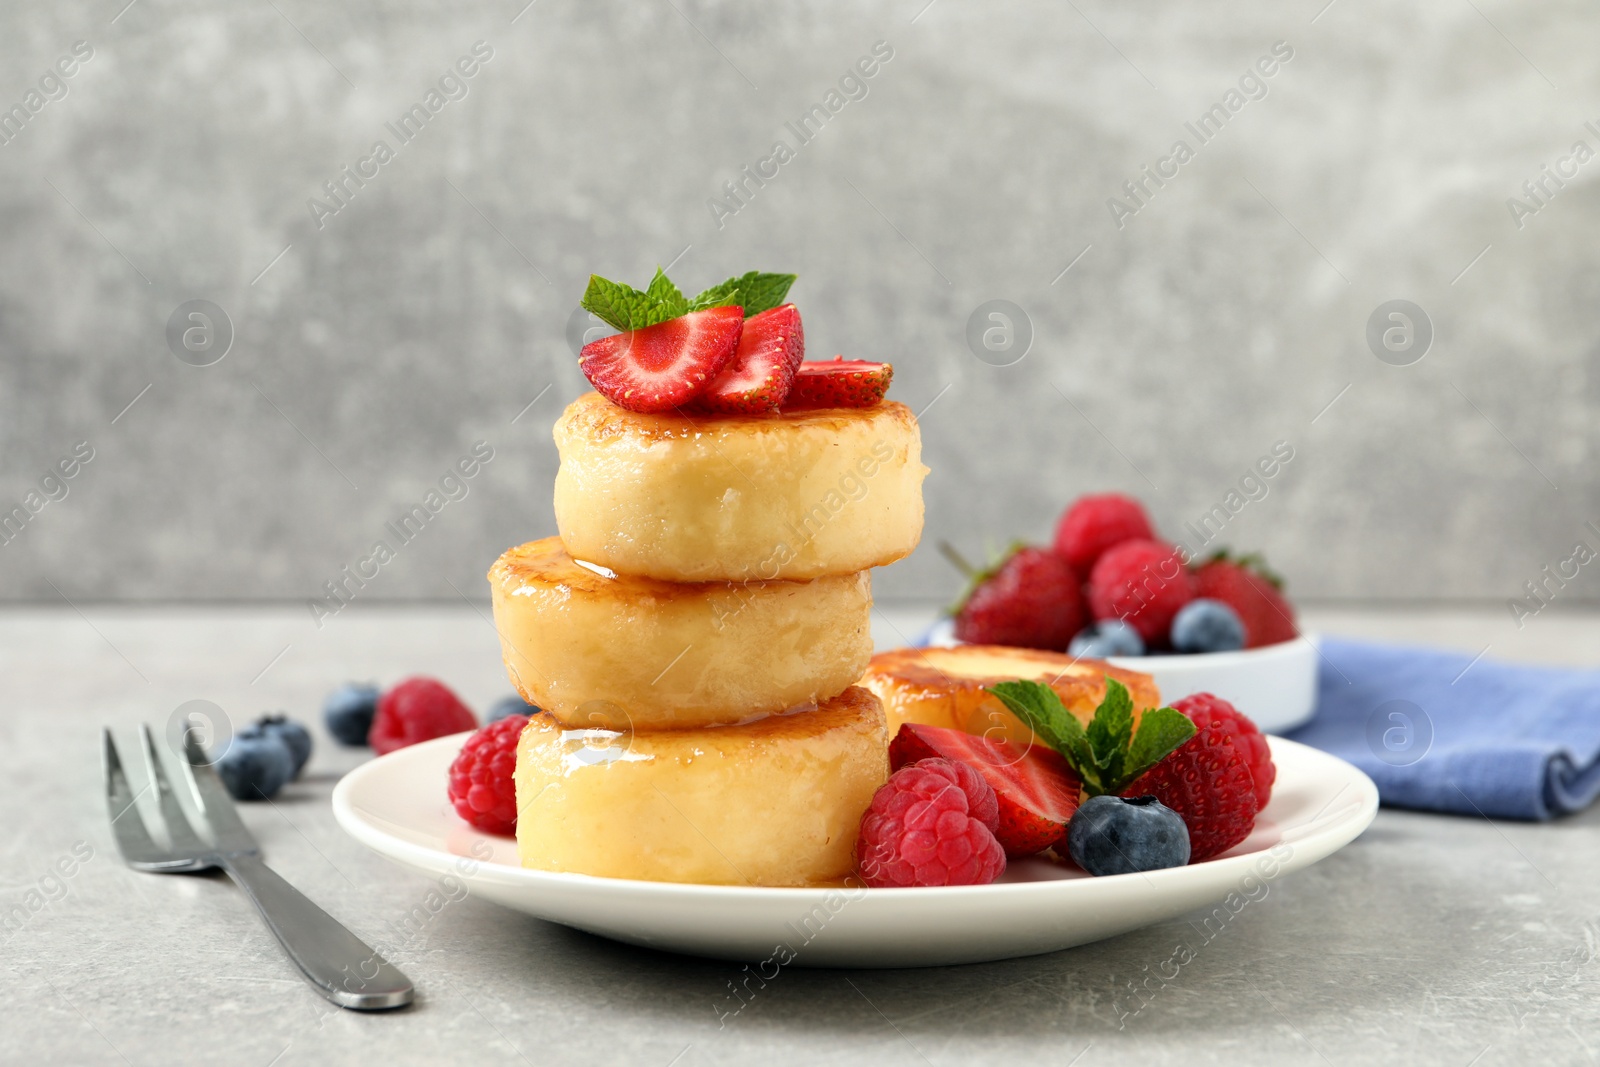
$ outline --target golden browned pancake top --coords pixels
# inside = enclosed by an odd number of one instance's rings
[[[652,440],[686,439],[709,433],[760,433],[781,432],[792,427],[804,427],[833,424],[842,429],[847,425],[881,420],[911,428],[916,422],[914,414],[904,404],[887,400],[870,408],[827,408],[759,415],[681,415],[674,413],[644,414],[622,408],[593,391],[573,401],[558,420],[554,431],[559,441],[563,435],[572,435],[593,442],[622,437]]]
[[[879,698],[863,687],[853,686],[815,707],[770,715],[742,723],[700,727],[692,731],[639,731],[638,737],[649,737],[665,741],[691,737],[698,746],[726,751],[731,746],[767,745],[793,739],[815,738],[837,729],[883,728],[884,714]],[[531,717],[524,731],[545,732],[581,729],[563,725],[546,712]]]
[[[1060,653],[1003,646],[963,645],[954,647],[902,648],[876,654],[869,664],[866,679],[882,678],[902,691],[917,690],[940,693],[974,693],[1002,681],[1022,678],[1051,685],[1070,707],[1075,703],[1067,695],[1074,694],[1098,703],[1108,676],[1128,687],[1136,707],[1153,706],[1159,696],[1150,675],[1117,667],[1101,660],[1079,659]]]
[[[580,593],[637,599],[650,598],[659,600],[704,598],[713,590],[747,586],[758,587],[794,585],[798,583],[780,579],[769,581],[685,583],[670,582],[633,574],[620,574],[610,577],[580,564],[569,555],[560,537],[552,536],[507,549],[492,566],[487,577],[491,583],[511,595],[525,588],[565,589]]]

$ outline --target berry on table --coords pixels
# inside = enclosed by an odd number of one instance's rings
[[[514,714],[485,725],[468,738],[450,767],[447,794],[456,812],[471,825],[486,832],[507,835],[515,835],[517,815],[514,776],[518,740],[529,719],[526,714]]]
[[[1062,652],[1086,620],[1079,579],[1070,566],[1051,550],[1034,547],[1017,547],[994,568],[972,575],[972,588],[955,611],[955,637],[965,643],[1015,646]]]
[[[1053,549],[1081,574],[1088,574],[1099,557],[1108,549],[1127,540],[1153,540],[1155,536],[1151,523],[1142,505],[1133,498],[1115,493],[1082,495],[1066,509],[1058,521]]]
[[[281,736],[267,732],[257,727],[249,727],[234,735],[227,748],[215,762],[215,769],[231,796],[240,800],[272,799],[294,773],[294,757]]]
[[[258,720],[254,727],[266,735],[278,737],[287,747],[293,760],[292,778],[298,778],[310,757],[313,745],[310,733],[303,725],[286,717],[282,712],[267,715]]]
[[[900,767],[875,794],[861,824],[857,847],[858,868],[868,886],[878,887],[978,885],[993,882],[1006,867],[1005,853],[983,816],[994,812],[993,790],[977,775],[963,774],[958,764],[934,757]],[[976,789],[980,800],[975,814],[969,789]]]
[[[1145,652],[1145,645],[1138,632],[1121,619],[1106,619],[1094,624],[1078,633],[1069,644],[1067,651],[1074,657],[1103,659],[1115,656],[1142,656]]]
[[[370,684],[345,683],[329,694],[323,704],[324,723],[329,732],[340,744],[353,747],[366,746],[380,693],[378,687]]]
[[[1173,618],[1182,607],[1195,597],[1194,580],[1185,567],[1177,549],[1170,545],[1152,540],[1130,540],[1119,543],[1100,556],[1089,576],[1088,596],[1091,612],[1096,620],[1120,618],[1136,629],[1148,648],[1166,640]]]
[[[1067,829],[1067,849],[1074,862],[1090,875],[1099,876],[1140,872],[1186,865],[1190,858],[1189,834],[1183,818],[1152,796],[1124,797],[1101,795],[1087,799],[1074,815]]]
[[[1239,650],[1245,646],[1245,632],[1243,623],[1234,609],[1222,601],[1206,597],[1200,597],[1183,606],[1173,619],[1170,638],[1175,650],[1186,653],[1203,653]]]
[[[474,715],[448,687],[431,678],[414,677],[400,683],[381,696],[368,738],[370,746],[380,755],[427,740],[473,729],[478,725]]]

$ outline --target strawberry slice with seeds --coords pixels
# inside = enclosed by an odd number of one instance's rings
[[[992,739],[958,730],[905,723],[889,746],[892,770],[924,758],[939,757],[962,763],[976,770],[993,789],[998,802],[999,824],[995,834],[1009,858],[1038,853],[1062,840],[1079,803],[1081,780],[1060,754],[1042,743],[1024,749],[1003,738]]]
[[[743,328],[743,313],[740,307],[715,307],[645,327],[602,338],[583,346],[579,358],[580,368],[599,393],[623,408],[642,413],[668,411],[696,397],[725,369],[734,356]]]
[[[892,378],[893,369],[891,364],[856,360],[845,360],[840,355],[831,361],[801,362],[788,396],[782,406],[784,410],[795,410],[832,407],[865,408],[876,406],[883,400]]]
[[[735,354],[727,366],[691,404],[692,410],[718,414],[757,414],[776,410],[788,395],[796,372],[803,359],[804,337],[800,315],[794,304],[786,304],[752,316],[745,321]]]

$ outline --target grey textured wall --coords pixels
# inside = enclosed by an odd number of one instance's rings
[[[584,386],[564,333],[588,271],[641,283],[662,262],[690,289],[749,268],[794,270],[812,352],[893,360],[896,395],[924,413],[929,537],[915,557],[879,576],[880,596],[944,595],[957,585],[932,545],[1042,536],[1073,493],[1112,486],[1143,494],[1171,535],[1220,500],[1281,440],[1294,457],[1228,524],[1223,541],[1263,549],[1306,597],[1507,599],[1584,539],[1600,546],[1596,458],[1599,163],[1572,146],[1600,149],[1600,10],[1577,2],[1108,3],[836,2],[786,6],[681,0],[467,4],[101,0],[0,9],[0,107],[40,105],[0,150],[0,500],[11,507],[84,441],[94,454],[0,551],[0,596],[17,599],[311,598],[482,440],[494,457],[362,594],[369,599],[480,596],[484,569],[505,545],[552,532],[550,421]],[[965,338],[972,310],[994,298],[1021,306],[1035,335],[1026,357],[1007,367],[978,359]],[[220,363],[193,367],[168,349],[168,317],[195,298],[223,307],[236,335]],[[1368,349],[1367,319],[1392,298],[1420,304],[1435,334],[1421,362],[1391,366]],[[786,129],[882,40],[894,53],[808,144]],[[480,41],[493,53],[407,144],[387,128]],[[782,139],[795,154],[747,204],[717,220],[707,201]],[[377,171],[338,211],[315,218],[307,203],[347,166]],[[1176,174],[1135,202],[1121,188],[1147,164]],[[1576,174],[1533,200],[1521,188],[1547,165]],[[1228,95],[1276,42],[1293,57]],[[93,55],[59,83],[45,75],[82,40]],[[1186,127],[1218,103],[1228,122],[1204,142]],[[1600,593],[1589,566],[1559,596],[1573,603]],[[1161,163],[1181,138],[1194,158]],[[362,165],[380,139],[394,158]]]

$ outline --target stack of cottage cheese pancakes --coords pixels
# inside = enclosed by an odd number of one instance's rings
[[[495,619],[509,676],[523,697],[540,708],[521,737],[516,759],[519,855],[527,867],[623,878],[743,885],[800,886],[837,882],[853,872],[858,823],[888,773],[889,724],[877,695],[859,685],[872,657],[870,568],[897,561],[916,548],[923,524],[921,441],[915,416],[900,402],[755,416],[640,414],[590,392],[571,403],[554,428],[561,463],[554,487],[558,535],[509,549],[490,570]]]

